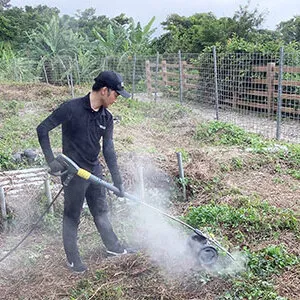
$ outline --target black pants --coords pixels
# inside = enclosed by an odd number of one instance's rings
[[[106,200],[106,189],[100,185],[92,184],[76,175],[75,175],[68,185],[64,187],[64,197],[65,199],[64,204],[63,227],[63,239],[64,247],[67,258],[70,263],[73,262],[75,263],[80,261],[80,257],[77,244],[77,233],[80,220],[80,216],[84,200],[85,197],[89,208],[89,209],[94,219],[95,224],[104,244],[106,248],[111,250],[120,248],[121,246],[113,230],[107,214],[108,212],[108,206]],[[102,178],[102,173],[101,166],[97,164],[91,172],[98,177]]]

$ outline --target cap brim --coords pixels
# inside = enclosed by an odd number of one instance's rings
[[[116,92],[120,95],[125,98],[130,98],[131,96],[130,92],[129,94],[125,89],[121,90],[117,90]]]

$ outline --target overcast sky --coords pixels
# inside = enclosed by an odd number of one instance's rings
[[[196,13],[203,13],[212,12],[217,18],[224,17],[232,17],[234,13],[238,9],[240,5],[245,6],[248,0],[154,0],[150,1],[136,0],[114,0],[110,1],[92,0],[11,0],[10,3],[13,6],[24,7],[25,5],[36,6],[40,4],[58,8],[62,14],[74,16],[77,10],[84,10],[91,7],[96,9],[96,15],[105,15],[110,18],[124,13],[129,17],[133,17],[135,22],[140,21],[143,26],[154,16],[157,18],[154,26],[157,28],[157,33],[161,33],[160,23],[166,19],[168,15],[175,13],[181,16],[190,16]],[[290,19],[296,15],[300,15],[300,9],[299,0],[252,0],[250,3],[250,9],[258,8],[259,12],[266,12],[265,22],[261,27],[274,30],[277,24]]]

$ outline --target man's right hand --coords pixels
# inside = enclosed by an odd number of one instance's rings
[[[65,167],[56,159],[55,159],[49,163],[50,170],[49,172],[51,175],[58,176],[62,175],[62,172],[65,171]]]

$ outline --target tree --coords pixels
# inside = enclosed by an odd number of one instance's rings
[[[300,16],[294,16],[293,18],[287,21],[279,23],[279,24],[277,27],[277,29],[281,35],[283,40],[287,43],[296,42],[300,42]]]
[[[180,16],[176,14],[169,16],[166,21],[161,23],[166,33],[154,41],[154,45],[156,45],[157,49],[160,53],[169,52],[176,52],[180,50],[184,52],[197,53],[201,52],[205,48],[220,43],[225,45],[227,40],[235,36],[246,39],[250,39],[258,32],[259,28],[263,22],[265,13],[260,13],[256,7],[254,10],[249,10],[249,3],[245,6],[240,6],[238,10],[234,14],[233,18],[225,17],[218,19],[215,17],[213,13],[197,13],[189,17]]]
[[[96,11],[94,8],[90,8],[83,11],[78,10],[76,16],[77,26],[76,30],[74,27],[73,29],[81,35],[83,35],[87,37],[89,41],[93,41],[95,37],[94,33],[93,32],[94,29],[101,34],[105,34],[107,26],[111,23],[109,18],[103,15],[99,16],[94,15]]]
[[[10,42],[14,49],[19,50],[24,49],[28,43],[28,38],[26,34],[37,28],[41,24],[45,24],[49,23],[52,16],[58,16],[59,12],[58,8],[50,8],[46,6],[40,5],[34,8],[30,6],[25,6],[25,9],[16,7],[14,7],[1,11],[0,12],[0,38]]]
[[[9,4],[10,0],[0,0],[0,11],[4,9],[4,8],[8,8],[12,5]]]
[[[177,52],[179,49],[185,52],[196,53],[201,52],[207,45],[212,45],[221,39],[224,39],[224,33],[223,26],[212,13],[201,13],[188,17],[184,17],[174,14],[168,17],[167,21],[160,23],[164,26],[164,30],[169,31],[156,41],[158,52]]]
[[[236,22],[236,27],[235,25],[234,31],[237,37],[244,38],[244,39],[251,38],[252,33],[257,31],[264,21],[266,13],[268,12],[259,12],[257,8],[256,7],[253,11],[249,10],[250,1],[248,1],[247,5],[243,6],[239,6],[239,8],[235,13],[232,20]]]

